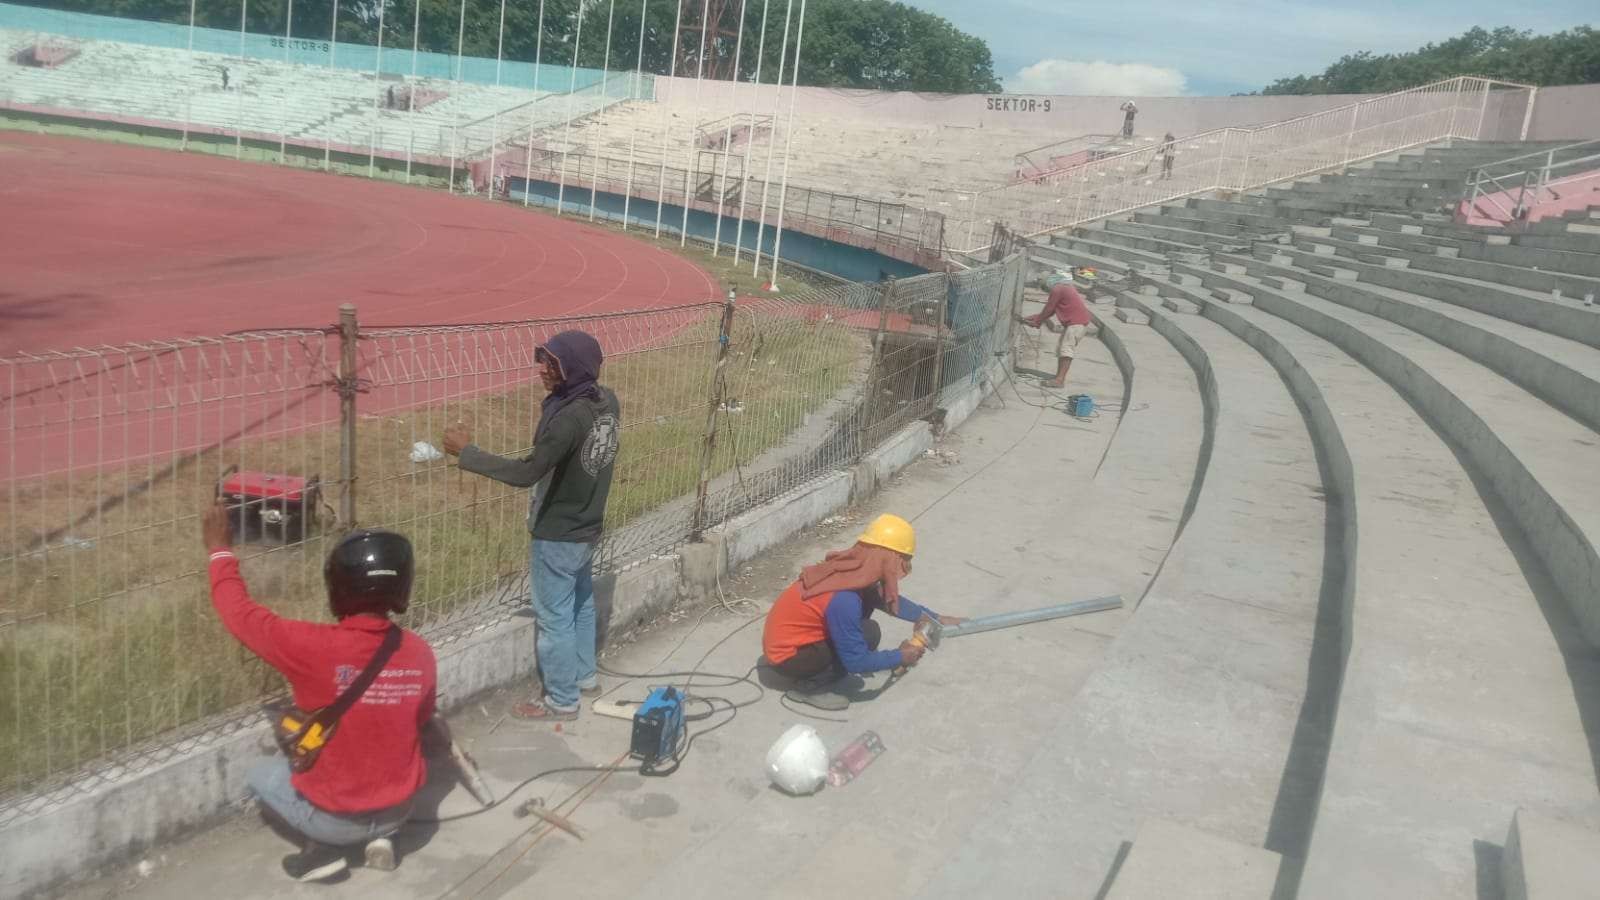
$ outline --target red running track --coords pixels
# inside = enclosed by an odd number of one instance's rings
[[[218,335],[232,331],[333,325],[340,303],[355,302],[362,326],[447,325],[603,313],[720,299],[718,286],[705,271],[652,245],[582,223],[426,189],[204,156],[45,136],[0,132],[0,361],[23,354]],[[304,363],[309,352],[331,362],[329,351],[286,340],[269,348],[285,361],[256,383],[227,374],[253,368],[219,348],[154,356],[109,354],[82,361],[9,365],[0,386],[1,478],[23,478],[186,452],[251,435],[292,432],[337,417],[337,404],[315,381],[332,373]],[[438,391],[471,392],[459,385],[372,392],[360,400],[364,413],[438,399]],[[520,382],[527,374],[507,372],[494,382]]]
[[[578,222],[425,189],[200,155],[18,133],[0,135],[0,355],[222,333],[243,329],[332,325],[340,303],[355,302],[363,325],[448,324],[533,318],[634,309],[720,299],[715,281],[697,266],[651,245]]]

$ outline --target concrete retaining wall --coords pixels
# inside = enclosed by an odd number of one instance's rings
[[[125,862],[156,845],[214,823],[236,810],[249,794],[244,778],[251,766],[273,751],[269,727],[252,717],[192,738],[167,762],[132,772],[111,771],[105,781],[93,787],[71,786],[41,797],[25,812],[0,827],[0,897],[35,896]],[[681,555],[651,560],[596,580],[597,611],[602,640],[646,625],[686,595],[705,595],[720,575],[865,496],[932,446],[932,431],[926,422],[914,422],[899,431],[849,472],[833,472],[707,533],[707,544],[687,546]],[[438,646],[440,709],[450,711],[481,691],[523,679],[534,672],[534,620],[519,613]],[[966,420],[998,381],[998,364],[977,379],[947,389],[941,399],[949,429]],[[860,492],[863,472],[870,489]]]
[[[1041,132],[1041,144],[1087,133],[1112,133],[1120,131],[1124,114],[1117,108],[1129,98],[1116,96],[942,94],[800,87],[794,104],[797,119],[867,120],[903,126],[971,128],[1000,128]],[[1258,96],[1229,97],[1137,97],[1136,134],[1158,136],[1169,130],[1180,136],[1228,126],[1251,126],[1284,120],[1361,101],[1378,95]],[[713,109],[772,109],[779,89],[769,84],[755,88],[760,100],[753,100],[750,85],[707,81],[697,85],[694,78],[655,78],[655,99],[668,104],[701,108],[703,118],[711,118]],[[782,109],[787,110],[791,89],[782,87]],[[997,151],[1013,153],[1030,149],[1024,146],[1007,146]]]

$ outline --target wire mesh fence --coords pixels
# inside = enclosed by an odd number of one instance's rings
[[[218,496],[237,506],[242,567],[255,597],[284,616],[326,618],[320,567],[331,542],[352,525],[400,530],[417,548],[418,573],[407,623],[440,643],[505,616],[527,601],[527,492],[461,472],[439,449],[444,428],[463,422],[481,448],[508,456],[529,453],[543,395],[534,350],[558,331],[578,327],[596,336],[607,355],[601,381],[617,393],[622,408],[620,452],[596,568],[613,572],[673,549],[750,508],[853,463],[904,424],[936,410],[940,389],[978,376],[1006,345],[1026,260],[1020,254],[970,271],[605,316],[439,327],[323,328],[0,358],[0,510],[0,822],[173,755],[190,740],[255,721],[257,702],[282,690],[279,678],[227,636],[210,609],[198,514]]]

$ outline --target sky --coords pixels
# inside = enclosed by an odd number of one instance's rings
[[[1505,24],[1543,34],[1583,24],[1600,26],[1600,5],[1594,0],[1536,0],[1514,3],[1473,0],[1325,0],[1113,0],[984,0],[907,0],[911,5],[942,15],[964,31],[986,39],[993,54],[995,71],[1009,92],[1147,96],[1222,95],[1259,89],[1280,77],[1317,73],[1347,53],[1404,51],[1452,37],[1478,24],[1488,29]]]

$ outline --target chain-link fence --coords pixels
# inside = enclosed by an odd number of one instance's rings
[[[963,272],[606,316],[471,325],[359,328],[354,309],[335,327],[0,358],[0,510],[0,822],[171,755],[198,735],[254,721],[256,702],[281,690],[279,678],[224,633],[210,607],[197,515],[218,495],[237,507],[242,565],[255,598],[285,615],[315,619],[327,616],[319,566],[331,544],[351,524],[398,529],[416,545],[419,570],[407,623],[439,643],[507,615],[527,600],[527,493],[460,471],[439,449],[445,427],[464,422],[481,448],[510,456],[528,453],[543,393],[534,350],[556,332],[577,327],[596,335],[607,355],[602,380],[622,402],[621,447],[597,567],[612,572],[677,547],[711,526],[855,461],[900,426],[935,411],[940,388],[976,378],[1005,346],[1026,260],[1015,256]]]

